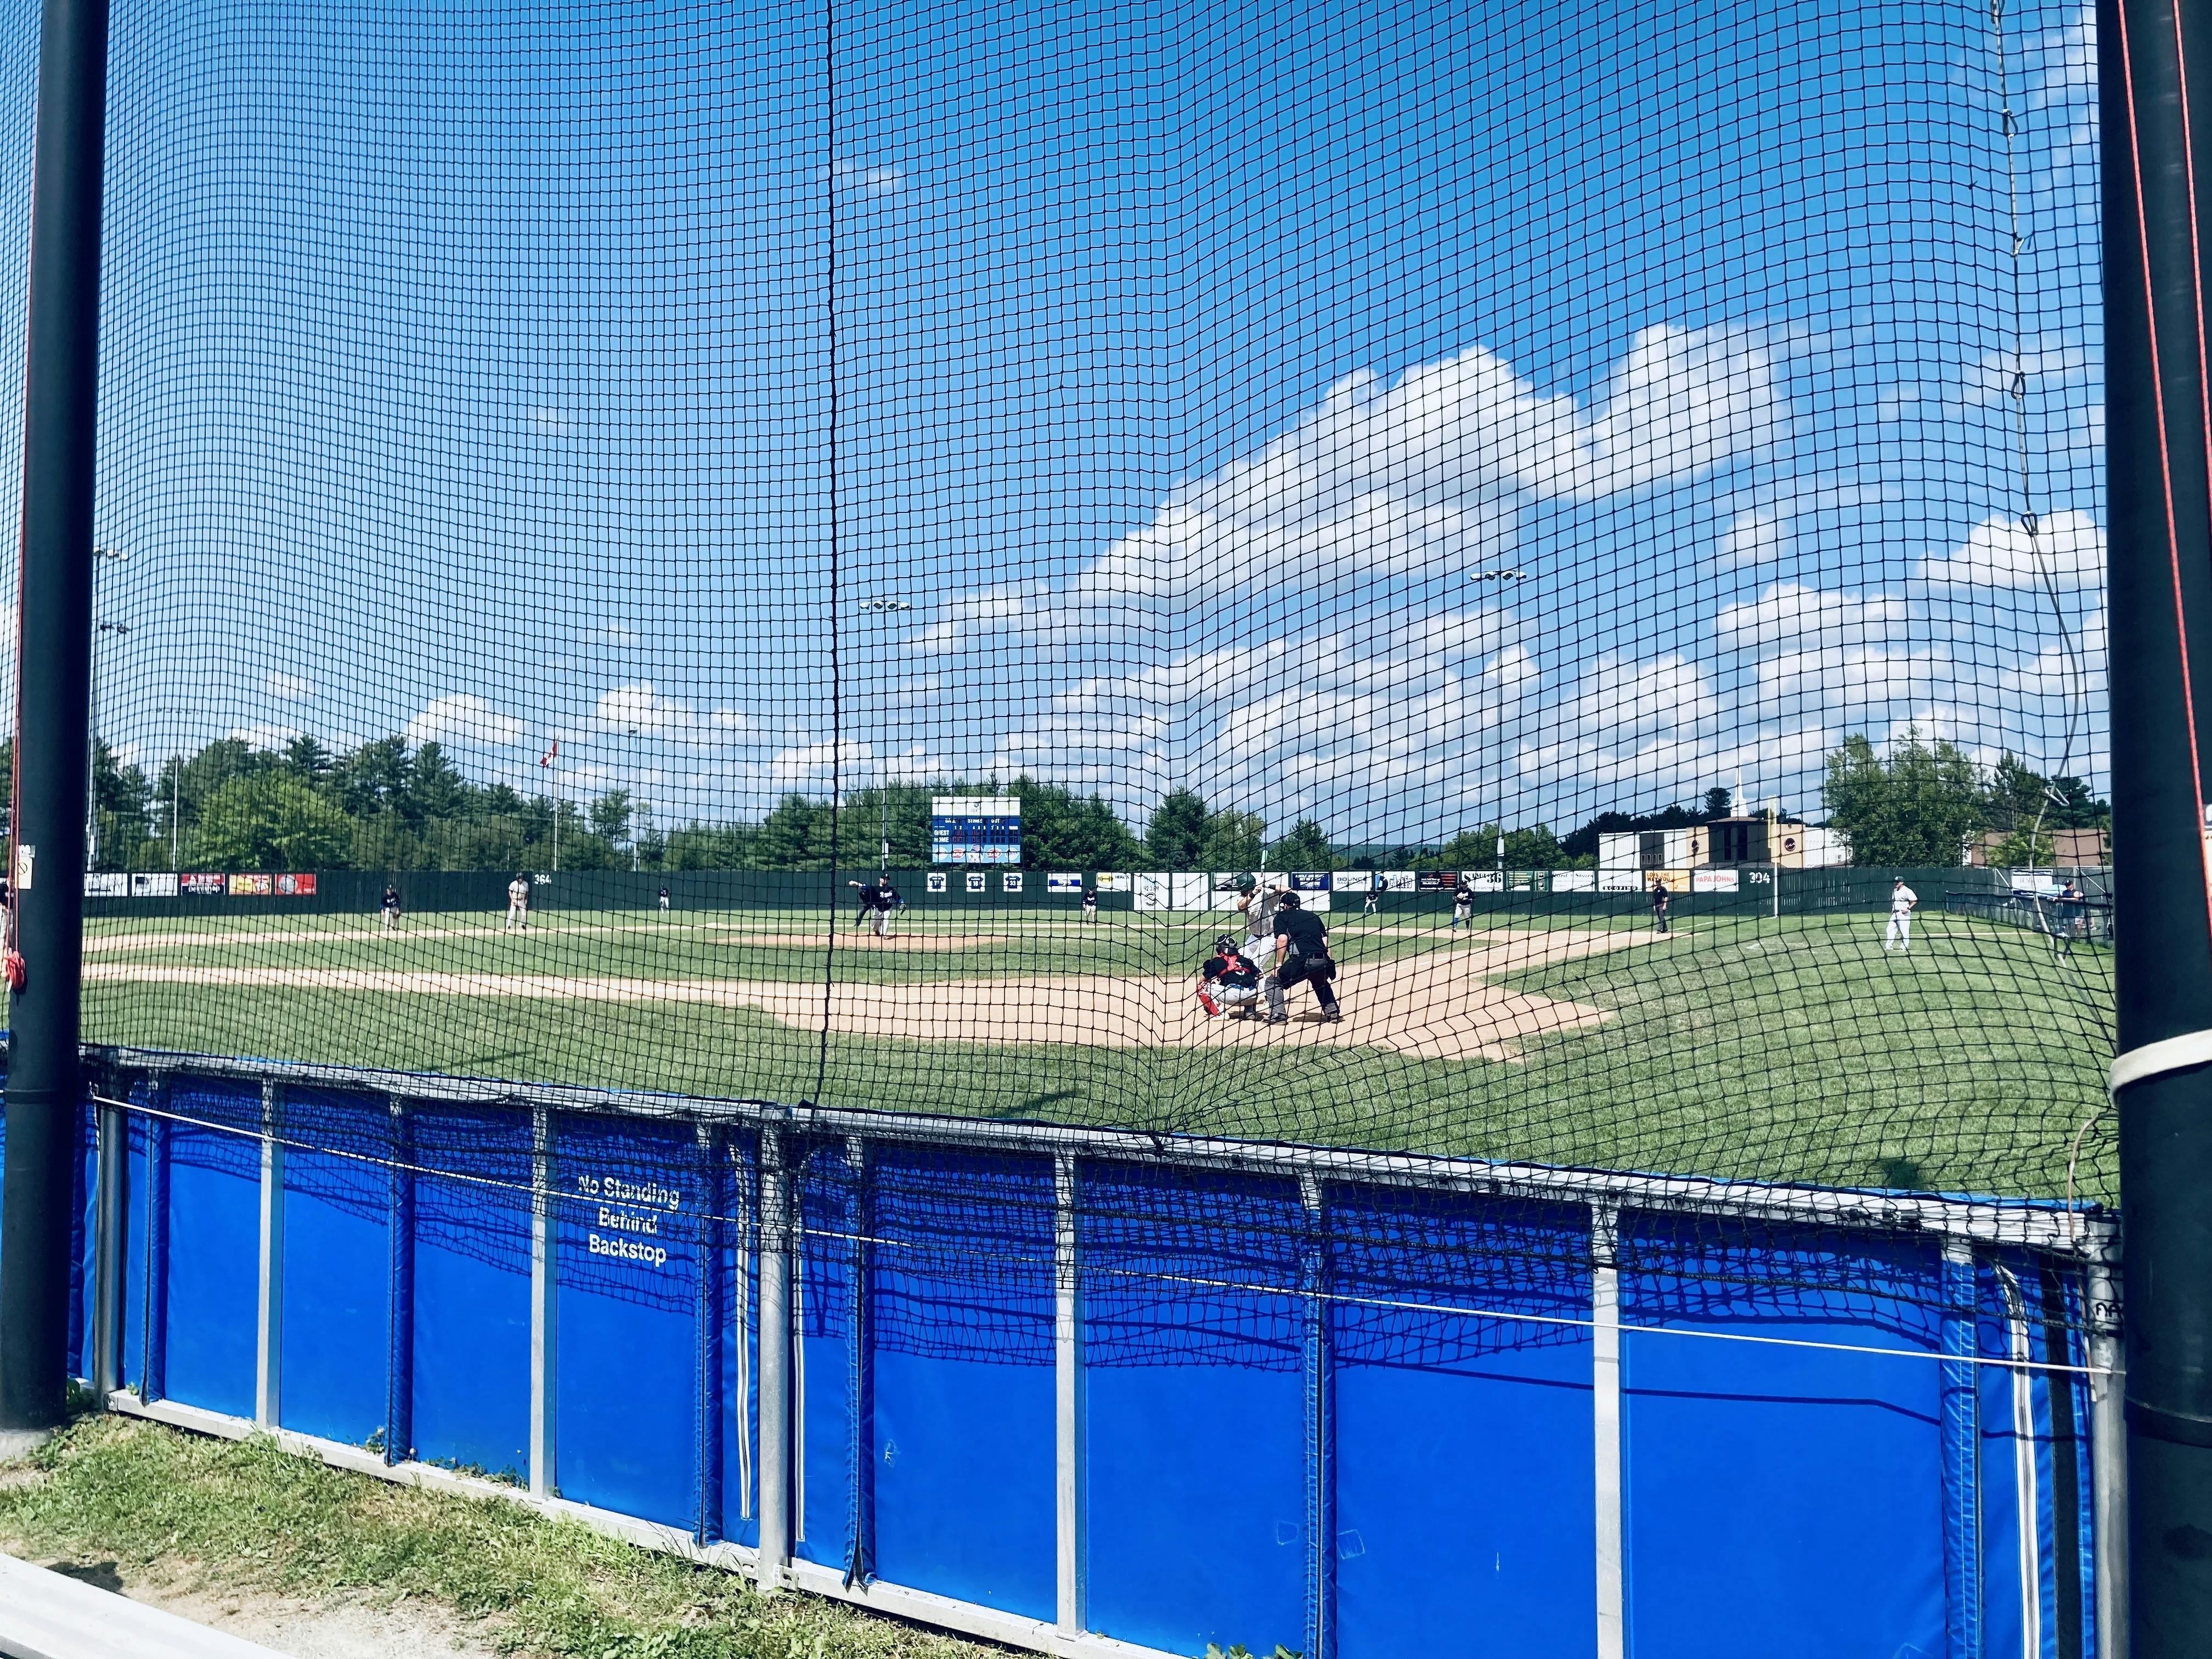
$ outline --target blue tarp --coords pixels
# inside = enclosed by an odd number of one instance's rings
[[[1588,1206],[1088,1159],[1073,1161],[1078,1579],[1085,1627],[1144,1647],[1198,1655],[1210,1644],[1377,1659],[1423,1651],[1587,1659],[1596,1650],[1598,1492],[1592,1218]],[[2095,1659],[2088,1399],[2081,1380],[2009,1363],[2082,1364],[2079,1279],[2057,1260],[1869,1232],[1629,1209],[1617,1237],[1626,1640],[1637,1659],[2017,1653]],[[1043,1155],[823,1139],[787,1142],[800,1205],[793,1316],[794,1553],[858,1583],[884,1582],[1041,1621],[1059,1617],[1059,1230],[1053,1160]],[[532,1121],[516,1110],[414,1107],[397,1115],[381,1095],[294,1089],[283,1099],[281,1420],[304,1432],[522,1480],[530,1474]],[[552,1114],[554,1486],[565,1497],[710,1539],[758,1536],[758,1156],[750,1129],[565,1110]],[[122,1367],[147,1393],[243,1418],[254,1412],[262,1103],[254,1087],[185,1080],[132,1099],[196,1121],[132,1117],[124,1194]]]

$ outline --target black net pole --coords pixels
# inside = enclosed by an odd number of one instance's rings
[[[2126,867],[2116,895],[2118,1067],[2122,1200],[2124,1215],[2131,1654],[2137,1659],[2203,1654],[2212,1624],[2212,1067],[2204,1063],[2212,1030],[2212,913],[2203,840],[2208,778],[2198,711],[2212,696],[2212,501],[2209,501],[2203,237],[2212,231],[2212,198],[2195,153],[2212,161],[2212,88],[2203,65],[2212,48],[2212,7],[2191,0],[2105,0],[2100,27],[2109,436],[2110,583],[2115,844]]]
[[[99,275],[108,9],[105,0],[46,0],[43,22],[35,159],[27,350],[14,859],[15,945],[27,972],[11,1004],[3,1188],[0,1188],[0,1431],[37,1431],[64,1415],[70,1275],[71,1169],[78,1099],[79,981],[87,781],[85,761],[90,655]]]

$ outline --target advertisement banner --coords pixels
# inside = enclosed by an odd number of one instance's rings
[[[274,878],[268,874],[252,874],[234,873],[229,876],[228,890],[231,896],[266,896],[274,893]]]
[[[1413,890],[1419,892],[1449,892],[1456,886],[1456,872],[1449,871],[1422,871],[1414,872]]]
[[[226,876],[218,872],[184,873],[178,878],[182,894],[190,896],[221,896],[226,890]]]
[[[1101,893],[1122,893],[1134,891],[1132,872],[1099,872],[1097,877],[1097,890]]]
[[[1608,893],[1632,893],[1641,890],[1643,886],[1642,872],[1635,870],[1602,870],[1596,872],[1598,891]]]
[[[1332,890],[1335,891],[1365,892],[1373,890],[1375,884],[1375,872],[1370,871],[1340,871],[1333,873],[1331,878]]]
[[[1164,911],[1169,908],[1170,877],[1166,872],[1134,872],[1133,878],[1134,908],[1139,911]]]
[[[1047,878],[1047,890],[1050,893],[1079,894],[1083,890],[1084,883],[1081,872],[1049,872]]]
[[[1505,878],[1503,872],[1493,871],[1467,872],[1467,885],[1476,893],[1498,893],[1505,890]]]
[[[1304,894],[1330,891],[1330,879],[1328,872],[1297,872],[1291,875],[1289,885],[1292,890]]]
[[[1735,893],[1740,891],[1740,872],[1734,869],[1715,869],[1701,868],[1692,871],[1692,891],[1702,893]]]
[[[1212,892],[1212,878],[1208,872],[1172,872],[1170,896],[1170,908],[1180,911],[1200,911],[1209,908]]]
[[[127,897],[130,894],[130,878],[126,872],[86,872],[83,878],[83,896],[87,897],[112,898]]]
[[[313,873],[301,872],[277,875],[275,878],[275,892],[281,896],[313,896],[316,894],[317,877]]]
[[[1381,872],[1382,890],[1392,892],[1413,892],[1417,890],[1417,872],[1410,871],[1385,871]]]
[[[1551,872],[1550,890],[1553,892],[1593,892],[1597,890],[1597,872],[1588,870],[1571,870]]]
[[[176,873],[160,872],[134,873],[130,876],[131,896],[135,897],[174,897],[179,894],[179,878]]]

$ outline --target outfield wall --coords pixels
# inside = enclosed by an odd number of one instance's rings
[[[1355,1659],[1440,1652],[1535,1656],[2097,1655],[2119,1546],[2111,1219],[2055,1206],[1668,1179],[1231,1142],[495,1085],[422,1076],[96,1050],[82,1172],[80,1354],[117,1407],[222,1433],[277,1431],[298,1449],[390,1477],[501,1493],[655,1546],[1027,1647],[1068,1654],[1203,1653],[1208,1643]]]
[[[653,910],[664,886],[678,912],[784,909],[852,914],[856,896],[846,884],[873,872],[795,872],[753,871],[602,872],[548,873],[533,887],[533,907],[540,910]],[[319,872],[313,895],[87,898],[86,915],[153,920],[184,916],[267,916],[303,914],[374,915],[387,884],[398,888],[406,911],[504,915],[510,872]],[[1675,915],[1784,914],[1887,910],[1893,878],[1903,876],[1918,894],[1923,909],[1941,910],[1951,895],[2003,895],[2008,872],[1972,867],[1801,870],[1747,867],[1736,893],[1674,890],[1669,902]],[[1076,913],[1080,894],[1048,892],[1043,871],[1023,871],[1020,891],[1004,891],[1000,869],[991,868],[980,891],[968,892],[962,871],[951,871],[945,893],[929,893],[926,870],[893,872],[893,879],[915,917],[973,909]],[[1475,894],[1474,910],[1484,917],[1636,915],[1649,912],[1646,893],[1553,892],[1527,887]],[[1385,915],[1449,915],[1451,892],[1378,892],[1378,903]],[[1364,894],[1333,893],[1332,918],[1359,915]],[[1133,893],[1101,893],[1102,911],[1130,912]],[[1551,872],[1521,872],[1512,879],[1540,878]]]

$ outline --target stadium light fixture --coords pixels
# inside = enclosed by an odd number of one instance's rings
[[[131,624],[117,622],[97,622],[88,663],[88,716],[87,732],[86,871],[95,869],[98,857],[97,780],[98,709],[97,649],[98,635],[112,634],[120,638],[131,631]],[[124,556],[95,549],[95,555],[120,560]]]
[[[879,878],[887,877],[889,860],[888,817],[888,774],[879,757],[878,763],[879,842]],[[862,601],[859,608],[864,616],[884,617],[912,611],[915,608],[911,603],[897,599],[878,597]]]

